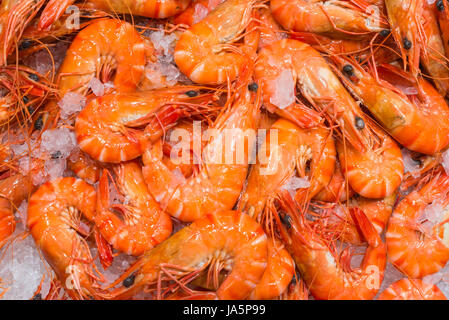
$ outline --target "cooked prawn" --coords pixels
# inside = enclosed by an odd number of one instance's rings
[[[98,281],[92,266],[93,260],[86,241],[78,233],[84,233],[81,223],[81,213],[87,217],[93,217],[95,213],[96,192],[93,187],[81,180],[71,177],[67,178],[59,178],[44,184],[31,196],[28,207],[28,216],[27,225],[37,245],[42,251],[46,259],[57,275],[67,293],[74,299],[86,299],[95,298],[100,291]]]
[[[348,261],[341,261],[343,257],[338,257],[332,240],[328,240],[319,230],[306,220],[304,214],[298,214],[297,210],[291,200],[284,200],[289,198],[288,193],[284,193],[280,201],[282,214],[275,214],[282,239],[287,249],[292,255],[300,272],[311,294],[317,299],[372,299],[379,290],[386,264],[386,248],[379,235],[362,211],[356,210],[352,211],[353,218],[356,222],[368,244],[366,252],[360,268],[351,268]]]
[[[192,87],[174,87],[167,89],[129,93],[116,93],[103,96],[92,101],[81,111],[76,120],[75,131],[80,148],[95,160],[106,162],[117,163],[134,159],[142,155],[151,142],[157,141],[170,126],[183,117],[188,116],[198,110],[191,104],[201,98],[191,98],[186,94]]]
[[[219,298],[224,300],[235,299],[246,299],[254,289],[261,279],[267,264],[267,238],[261,227],[247,215],[236,211],[217,211],[213,213],[207,214],[181,230],[155,248],[147,252],[116,281],[117,283],[131,276],[133,280],[131,286],[119,288],[111,293],[114,298],[130,298],[147,287],[154,286],[158,287],[158,298],[163,297],[163,281],[175,280],[179,286],[183,286],[193,275],[210,268],[217,267],[219,271],[223,268],[229,273],[216,292]]]
[[[68,91],[77,91],[82,93],[86,92],[88,84],[93,77],[97,77],[105,83],[113,78],[114,86],[118,91],[131,91],[135,90],[142,77],[146,60],[144,42],[140,35],[131,24],[119,20],[111,19],[99,19],[79,32],[71,44],[59,72],[59,88],[62,96]]]
[[[115,248],[129,255],[134,255],[138,256],[160,243],[170,236],[172,229],[172,225],[170,217],[161,210],[149,192],[143,178],[140,165],[136,162],[122,163],[114,168],[117,176],[116,182],[120,191],[125,197],[127,204],[109,204],[109,194],[108,171],[105,169],[99,183],[97,207],[94,219],[96,226],[105,239]],[[116,209],[123,214],[123,219],[117,216],[110,208]]]
[[[182,34],[176,45],[174,53],[174,58],[177,65],[181,72],[190,78],[193,82],[201,84],[222,84],[235,79],[240,75],[248,61],[244,48],[239,48],[231,44],[241,36],[250,21],[252,9],[255,4],[255,0],[228,0],[221,4],[200,22],[194,25]]]
[[[449,215],[447,210],[449,203],[449,176],[443,173],[437,173],[425,185],[416,189],[401,200],[394,210],[389,222],[386,234],[386,239],[389,259],[391,263],[410,278],[420,278],[438,271],[449,261],[448,222]]]
[[[231,210],[237,201],[246,179],[250,157],[255,143],[255,133],[259,116],[260,99],[249,91],[247,87],[243,87],[236,98],[227,102],[224,112],[220,114],[210,129],[214,129],[212,136],[208,138],[208,143],[202,152],[198,151],[202,156],[201,169],[190,177],[186,178],[170,170],[164,163],[162,157],[161,143],[157,143],[148,149],[143,155],[143,173],[151,193],[165,211],[174,217],[184,222],[193,221],[202,217],[209,212],[217,210]]]
[[[373,132],[373,140],[369,149],[365,152],[360,152],[351,146],[346,146],[341,142],[337,142],[337,149],[341,165],[342,171],[347,179],[348,183],[355,192],[367,198],[384,198],[393,194],[402,182],[404,168],[401,150],[394,140],[393,140],[373,123],[367,122]]]
[[[344,80],[351,90],[359,97],[374,116],[391,135],[402,145],[408,149],[427,154],[433,154],[445,148],[449,143],[449,109],[442,95],[438,93],[432,85],[420,76],[417,81],[397,68],[390,65],[378,69],[378,73],[381,78],[377,80],[353,61],[339,60],[338,66],[351,71]]]
[[[362,10],[360,6],[366,2],[358,0],[359,6],[354,5],[350,2],[346,2],[319,0],[271,0],[270,5],[273,15],[280,24],[286,29],[290,31],[304,31],[336,37],[341,37],[350,38],[359,35],[366,35],[367,33],[378,32],[387,27],[387,24],[381,15],[374,16]]]

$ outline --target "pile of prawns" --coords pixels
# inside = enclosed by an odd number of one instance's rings
[[[66,161],[72,174],[36,186],[34,176],[45,175],[44,160],[34,159],[27,174],[18,170],[17,158],[11,156],[10,145],[17,141],[2,141],[0,183],[0,245],[8,245],[16,226],[15,212],[24,199],[28,201],[26,226],[55,275],[47,298],[94,299],[369,299],[446,299],[440,289],[422,279],[441,270],[449,260],[449,177],[442,164],[449,141],[449,5],[446,0],[342,0],[338,1],[286,0],[112,0],[2,0],[0,11],[0,85],[2,89],[0,120],[2,133],[20,128],[38,142],[43,132],[61,126],[59,100],[73,91],[86,97],[87,105],[65,126],[75,133],[80,152]],[[156,60],[155,45],[145,33],[154,20],[163,25],[164,33],[178,35],[173,61],[187,80],[170,87],[161,80],[162,89],[151,89],[144,75],[146,63]],[[181,128],[193,135],[194,121],[219,133],[202,143],[201,155],[189,148],[190,163],[180,163],[173,160],[173,141],[167,139],[171,131]],[[211,160],[225,143],[238,144],[239,135],[226,136],[226,129],[277,131],[276,141],[269,134],[257,144],[248,138],[241,163]],[[21,63],[25,58],[63,39],[71,42],[60,68],[43,75]],[[118,254],[136,256],[136,262],[111,284],[107,285],[93,262],[98,257],[106,270]],[[379,293],[388,261],[405,277]],[[80,28],[67,28],[67,8],[73,4],[81,10]],[[101,97],[93,96],[89,85],[93,77],[112,84]],[[443,209],[436,222],[422,216],[428,206],[438,203]],[[404,169],[404,151],[417,164],[411,172]],[[123,196],[122,203],[111,203],[111,184]],[[355,267],[350,261],[358,249],[364,249],[362,262]],[[255,149],[265,152],[265,161],[249,162]],[[237,148],[229,148],[219,157],[237,159]],[[294,98],[286,96],[289,88],[279,88],[291,82]],[[98,256],[92,257],[91,247],[98,249]],[[174,233],[174,223],[182,226]]]

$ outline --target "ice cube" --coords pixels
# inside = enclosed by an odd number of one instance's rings
[[[274,87],[274,94],[270,98],[270,102],[281,109],[284,109],[289,106],[295,102],[295,83],[292,75],[290,70],[283,70],[281,74],[275,79],[273,83]]]

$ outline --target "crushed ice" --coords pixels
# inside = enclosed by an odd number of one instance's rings
[[[283,70],[281,74],[273,81],[274,89],[274,94],[270,98],[270,102],[274,105],[281,109],[284,109],[289,106],[295,102],[295,83],[292,75],[290,70]]]
[[[85,107],[86,103],[86,98],[82,95],[78,93],[73,92],[69,92],[64,95],[64,96],[58,103],[59,108],[60,106],[61,112],[60,114],[62,119],[66,119],[70,117],[70,116],[79,112]]]
[[[447,175],[449,175],[449,149],[442,153],[442,165]]]
[[[401,151],[403,160],[404,168],[404,172],[406,173],[410,172],[414,177],[418,174],[419,174],[418,169],[419,171],[419,162],[415,161],[411,156],[411,154],[409,150],[405,148],[402,148]]]
[[[3,298],[5,300],[24,300],[31,299],[38,288],[44,274],[45,278],[42,288],[42,293],[47,293],[50,283],[51,275],[47,274],[50,267],[43,260],[39,254],[31,234],[24,239],[21,238],[24,231],[22,224],[18,224],[14,235],[15,237],[12,243],[2,249],[2,260],[0,264],[0,275],[2,286],[8,288]]]

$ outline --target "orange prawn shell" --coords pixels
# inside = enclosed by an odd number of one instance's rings
[[[397,281],[392,284],[382,292],[379,296],[378,300],[448,300],[445,296],[437,286],[433,284],[427,283],[419,279],[411,279],[405,278]]]
[[[420,224],[417,221],[426,206],[439,199],[447,197],[447,192],[449,184],[449,176],[442,174],[435,177],[418,191],[414,191],[406,196],[397,206],[394,210],[389,222],[386,234],[386,240],[389,259],[394,266],[411,278],[421,278],[425,276],[436,272],[443,268],[449,260],[449,243],[447,235],[448,222],[437,228],[433,227],[432,234],[423,234],[415,227]],[[447,219],[447,215],[442,219]]]
[[[230,49],[232,46],[232,40],[241,34],[249,21],[251,10],[254,0],[249,1],[245,0],[228,0],[221,4],[199,23],[195,24],[182,34],[176,45],[174,53],[174,59],[180,71],[186,75],[193,81],[200,84],[222,84],[235,79],[243,69],[247,61],[244,54],[236,49]]]
[[[104,173],[100,181],[97,205],[97,211],[94,220],[98,229],[107,241],[115,248],[129,255],[139,256],[146,251],[151,249],[169,237],[172,231],[172,225],[170,217],[163,211],[152,197],[144,181],[140,165],[135,162],[127,162],[119,165],[115,168],[119,189],[123,192],[125,197],[129,202],[125,205],[119,207],[126,213],[123,218],[117,216],[114,212],[109,209],[109,205],[108,182],[107,175]]]
[[[217,211],[195,221],[188,226],[182,229],[158,246],[144,254],[142,258],[125,273],[122,278],[134,273],[136,280],[131,288],[118,288],[112,295],[117,298],[131,297],[148,285],[156,281],[161,271],[160,266],[166,264],[192,270],[204,268],[204,263],[209,261],[211,255],[220,253],[224,255],[229,254],[233,259],[232,270],[220,286],[216,292],[221,300],[246,299],[262,277],[267,263],[267,238],[260,225],[247,215],[237,211]]]
[[[105,70],[99,70],[97,64],[104,62],[112,63],[116,68],[115,73],[114,85],[117,90],[124,91],[131,91],[135,89],[140,81],[143,74],[145,63],[145,49],[143,40],[140,35],[131,24],[119,20],[109,19],[101,19],[89,25],[78,33],[67,51],[66,56],[59,72],[60,76],[59,87],[64,94],[67,90],[76,90],[89,82],[92,77],[99,76],[100,72]]]
[[[92,219],[95,213],[96,192],[92,186],[79,179],[71,178],[60,178],[43,184],[29,199],[27,225],[37,245],[42,251],[44,256],[72,297],[77,298],[84,298],[88,296],[95,296],[94,280],[89,272],[92,259],[88,250],[80,237],[70,223],[69,213],[64,211],[70,208],[74,208],[80,211],[88,218]],[[80,285],[79,289],[67,288],[67,282],[74,271],[76,279],[70,279],[74,281],[78,280]],[[71,265],[75,270],[70,271]]]

